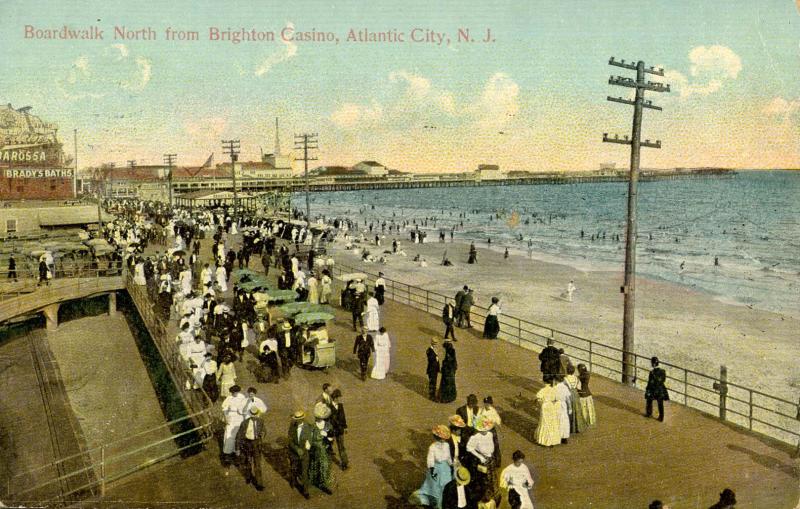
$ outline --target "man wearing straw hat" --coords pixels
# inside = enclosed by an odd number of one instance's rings
[[[470,507],[470,501],[466,486],[470,483],[471,477],[470,472],[464,467],[459,467],[456,471],[455,478],[444,487],[442,498],[442,509],[460,509]]]
[[[289,445],[288,446],[289,457],[291,466],[291,484],[293,488],[298,488],[303,496],[307,499],[310,497],[308,490],[309,466],[311,443],[313,435],[313,431],[311,426],[305,422],[305,411],[299,410],[292,415],[292,421],[289,427],[288,436]]]
[[[292,334],[292,327],[290,322],[286,319],[278,328],[278,354],[280,358],[281,370],[283,378],[289,378],[290,372],[295,356],[295,339]]]
[[[236,438],[236,453],[241,456],[241,462],[243,467],[246,484],[252,483],[257,491],[263,491],[264,488],[262,480],[261,449],[261,442],[263,434],[263,423],[260,417],[261,411],[258,406],[254,405],[249,408],[248,416],[239,428]]]

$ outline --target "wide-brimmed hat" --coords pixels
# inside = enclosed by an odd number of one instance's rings
[[[282,325],[282,328],[286,330],[291,330],[292,328],[291,323],[287,321],[284,321]]]
[[[463,419],[460,415],[455,414],[449,417],[449,421],[450,425],[455,427],[462,428],[466,427],[466,425]]]
[[[449,428],[447,426],[439,424],[435,426],[432,430],[433,435],[443,440],[447,440],[450,439],[451,435]]]
[[[474,426],[476,430],[480,432],[489,431],[493,429],[495,425],[493,421],[485,416],[480,416],[476,421]]]
[[[325,419],[329,418],[331,414],[331,410],[329,406],[321,402],[317,402],[314,407],[314,417],[318,419]]]
[[[457,484],[462,485],[466,485],[470,483],[471,478],[469,470],[462,466],[457,469],[456,474],[456,480]]]
[[[293,421],[294,420],[302,420],[304,419],[306,415],[304,411],[302,410],[296,410],[292,416]]]

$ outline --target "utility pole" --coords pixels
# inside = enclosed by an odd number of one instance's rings
[[[73,183],[73,198],[77,198],[77,181],[78,163],[77,140],[77,129],[74,129],[74,156]]]
[[[303,150],[304,171],[305,181],[306,222],[310,227],[311,221],[310,209],[309,190],[308,161],[315,161],[319,159],[315,157],[309,158],[308,153],[309,149],[314,150],[318,150],[318,133],[305,133],[295,135],[295,150]]]
[[[177,156],[176,154],[163,154],[164,164],[166,164],[168,168],[168,184],[169,188],[168,190],[169,204],[171,210],[173,207],[173,165],[176,160]]]
[[[240,140],[222,140],[223,150],[223,154],[230,155],[232,168],[231,169],[231,173],[233,185],[234,199],[234,209],[233,218],[235,221],[238,217],[238,194],[236,178],[235,164],[238,159],[238,155],[240,152]]]
[[[137,163],[136,160],[128,160],[127,162],[129,167],[131,171],[131,176],[133,176],[135,168]],[[125,189],[126,196],[125,194],[126,198],[130,188],[130,186],[126,191]]]
[[[603,142],[631,145],[630,168],[627,209],[627,224],[624,283],[620,290],[624,295],[622,378],[623,383],[631,385],[635,384],[635,339],[634,327],[635,285],[635,271],[637,228],[636,215],[638,175],[640,168],[640,147],[661,148],[661,141],[650,142],[649,138],[641,142],[641,125],[643,107],[661,111],[661,107],[653,105],[651,101],[644,101],[644,91],[661,92],[670,92],[669,85],[645,81],[645,73],[664,77],[663,69],[647,68],[644,62],[628,63],[624,60],[616,61],[612,56],[609,61],[609,65],[637,71],[636,79],[610,76],[608,84],[626,87],[635,88],[635,100],[630,100],[619,97],[606,97],[610,101],[634,106],[632,133],[630,139],[626,136],[620,139],[617,134],[612,138],[604,133]]]
[[[107,186],[106,192],[109,200],[113,198],[113,174],[115,167],[115,163],[111,161],[108,165]]]

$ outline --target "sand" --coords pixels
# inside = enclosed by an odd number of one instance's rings
[[[407,256],[389,255],[387,263],[362,263],[354,251],[344,250],[344,242],[338,241],[331,245],[331,251],[342,263],[372,272],[383,270],[385,277],[452,296],[465,284],[474,289],[477,304],[488,307],[491,296],[499,296],[503,313],[621,348],[623,300],[620,290],[623,280],[622,266],[618,272],[577,270],[569,265],[543,262],[523,255],[511,255],[506,260],[501,253],[478,246],[478,265],[467,264],[469,245],[456,242],[413,244],[405,236],[398,239]],[[721,302],[710,295],[671,283],[638,277],[636,290],[635,351],[644,356],[657,356],[663,361],[713,376],[719,375],[721,365],[727,365],[729,381],[796,402],[800,383],[800,368],[792,359],[800,358],[800,321],[787,315]],[[391,249],[392,235],[382,239],[382,247],[368,246],[371,254]],[[572,278],[577,288],[571,303],[561,296]],[[430,266],[422,268],[412,260],[417,253],[425,258]],[[441,265],[444,250],[454,265],[447,267]]]

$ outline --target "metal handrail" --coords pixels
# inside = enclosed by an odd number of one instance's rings
[[[667,376],[678,384],[677,388],[667,388],[671,392],[682,398],[684,405],[689,406],[690,399],[716,408],[721,419],[794,445],[800,437],[800,425],[794,430],[776,423],[774,419],[786,419],[795,423],[800,422],[800,399],[797,403],[770,394],[671,363],[662,361],[660,365],[678,372],[683,377]],[[510,332],[501,328],[500,338],[513,340],[520,346],[524,343],[537,346],[543,345],[524,336],[523,331],[527,335],[559,343],[581,353],[571,355],[577,360],[588,363],[591,370],[595,367],[604,372],[622,375],[622,353],[628,353],[632,356],[635,375],[634,385],[641,384],[649,371],[649,357],[633,352],[627,352],[621,348],[586,338],[528,320],[504,314],[500,318],[501,325],[509,326]],[[440,293],[393,280],[385,278],[388,298],[436,315],[440,312],[440,308],[432,309],[431,305],[442,306],[448,297]],[[333,275],[351,272],[361,272],[367,274],[373,282],[377,274],[345,264],[336,263],[333,267]],[[489,310],[479,305],[473,305],[472,317],[478,317],[473,322],[480,325]],[[727,401],[749,405],[747,413],[731,408]],[[765,412],[774,418],[772,423],[756,417],[755,410]],[[788,435],[753,429],[755,422]],[[699,394],[720,399],[715,402],[700,398],[692,390],[701,391]],[[728,417],[727,413],[742,417],[746,424],[733,421]],[[523,328],[523,325],[545,331],[549,337]],[[783,412],[780,405],[785,405],[796,411],[796,415]],[[747,399],[736,397],[730,391],[745,391]],[[599,358],[614,362],[614,366],[595,363]],[[709,385],[699,385],[688,377],[699,378]],[[598,352],[597,348],[616,353],[615,357]],[[767,403],[753,400],[756,396],[767,400]],[[574,344],[574,340],[584,342],[585,346]],[[775,408],[766,407],[770,402]],[[638,377],[640,370],[643,376]]]

